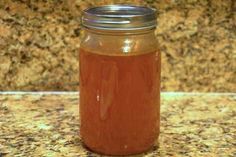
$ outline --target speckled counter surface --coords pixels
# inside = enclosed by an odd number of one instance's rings
[[[46,157],[94,157],[99,156],[90,152],[83,148],[79,135],[79,126],[78,93],[49,94],[35,93],[33,94],[16,94],[0,95],[0,157],[29,157],[33,156]],[[171,156],[180,157],[184,156],[199,157],[236,157],[236,94],[227,95],[211,94],[192,94],[170,93],[162,93],[161,120],[161,132],[158,144],[145,154],[137,155],[148,157],[162,157]]]
[[[176,91],[227,92],[236,92],[236,22],[236,0],[230,0],[141,0],[101,0],[97,1],[93,0],[0,0],[0,90],[69,90],[67,91],[76,90],[79,83],[78,71],[79,67],[78,60],[78,50],[82,33],[79,19],[82,11],[88,7],[109,4],[123,3],[128,4],[142,5],[152,7],[158,9],[158,26],[155,32],[160,45],[160,49],[162,53],[162,87],[163,91]]]

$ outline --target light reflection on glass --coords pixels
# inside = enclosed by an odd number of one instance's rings
[[[124,43],[125,45],[121,48],[123,49],[123,53],[129,53],[131,49],[131,45],[132,41],[129,39],[125,39]]]

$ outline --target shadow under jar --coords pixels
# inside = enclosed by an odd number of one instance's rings
[[[82,17],[82,23],[84,31],[84,35],[81,42],[79,54],[80,72],[80,117],[81,123],[80,134],[85,145],[90,149],[98,153],[109,155],[127,155],[141,153],[146,151],[151,148],[159,136],[160,120],[160,66],[161,62],[156,39],[154,33],[156,25],[156,11],[146,7],[122,5],[112,5],[90,8],[84,11]]]

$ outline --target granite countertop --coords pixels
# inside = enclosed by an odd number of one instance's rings
[[[53,157],[76,157],[80,156],[85,157],[94,157],[99,156],[88,151],[83,148],[79,134],[79,124],[78,93],[52,93],[4,93],[0,94],[0,157],[28,157],[32,156]],[[158,144],[151,150],[145,154],[139,155],[147,157],[166,156],[173,156],[178,157],[183,156],[232,157],[236,156],[236,94],[199,94],[177,93],[162,93],[161,120],[161,132]]]

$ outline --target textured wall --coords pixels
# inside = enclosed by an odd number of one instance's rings
[[[68,1],[58,0],[32,0],[0,0],[0,90],[76,90],[78,86],[78,56],[77,51],[79,47],[80,37],[81,29],[80,31],[79,17],[82,10],[90,6],[114,3],[129,3],[140,4],[158,8],[158,26],[156,34],[160,44],[162,52],[162,89],[166,91],[193,91],[236,92],[236,3],[232,0],[178,0],[164,0],[160,1],[148,0],[132,0],[134,1],[108,0],[93,1],[85,0],[72,0]]]

